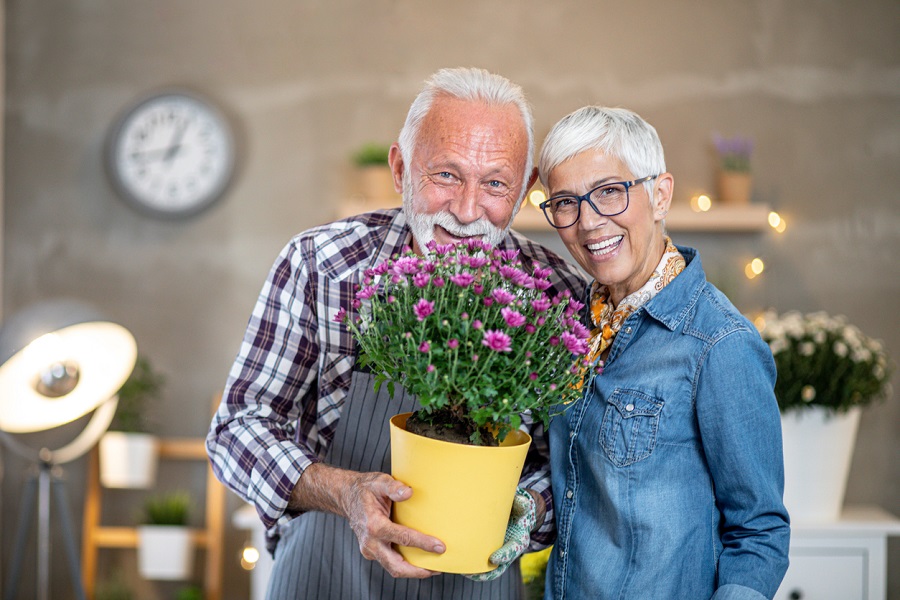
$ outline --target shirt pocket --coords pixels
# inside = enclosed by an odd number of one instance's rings
[[[616,466],[624,467],[649,457],[656,444],[661,410],[664,404],[663,400],[648,395],[639,391],[617,388],[608,399],[601,426],[599,442],[610,461]]]

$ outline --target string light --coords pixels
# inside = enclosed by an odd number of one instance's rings
[[[547,199],[546,195],[541,189],[536,189],[531,191],[528,197],[531,204],[536,207],[540,207],[538,206]]]
[[[241,552],[240,563],[242,568],[248,571],[254,569],[260,557],[260,554],[257,548],[248,543],[244,547]]]
[[[764,271],[765,267],[764,262],[758,257],[751,260],[745,267],[745,276],[749,279],[753,279],[758,276]]]
[[[769,225],[779,233],[783,233],[786,229],[786,222],[777,212],[773,211],[768,214],[768,221]]]
[[[701,195],[696,195],[691,198],[691,207],[694,212],[706,212],[710,210],[712,206],[712,202],[709,196],[705,194],[699,194]]]

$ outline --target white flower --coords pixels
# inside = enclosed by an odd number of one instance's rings
[[[800,354],[803,356],[808,357],[813,355],[815,351],[815,345],[811,342],[807,341],[800,344],[798,349]]]
[[[836,355],[840,357],[845,357],[848,353],[848,349],[846,345],[842,342],[836,341],[833,346],[833,350]]]
[[[775,355],[787,349],[787,344],[784,339],[776,339],[769,342],[770,351]]]
[[[824,343],[826,339],[826,335],[823,330],[819,329],[813,335],[813,339],[816,344],[820,345]]]
[[[816,396],[816,392],[815,388],[811,385],[805,385],[801,390],[801,397],[803,401],[808,403],[814,400]]]
[[[873,375],[879,380],[883,379],[885,372],[884,368],[879,364],[875,364],[872,370]]]

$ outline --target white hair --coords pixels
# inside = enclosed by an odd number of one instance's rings
[[[528,144],[521,192],[523,196],[527,191],[527,185],[533,166],[534,149],[533,118],[531,109],[521,88],[504,77],[479,68],[461,68],[442,68],[426,80],[424,87],[412,103],[399,136],[398,143],[404,163],[404,172],[408,173],[421,124],[431,108],[435,99],[444,96],[499,106],[512,104],[518,108],[526,128]]]
[[[666,169],[663,148],[655,128],[635,113],[627,109],[596,106],[586,106],[571,113],[556,123],[547,136],[541,149],[538,166],[541,183],[548,189],[548,178],[553,169],[578,154],[588,150],[598,150],[621,161],[636,178],[664,173]],[[653,180],[644,183],[652,202]]]

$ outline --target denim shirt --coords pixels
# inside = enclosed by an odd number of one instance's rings
[[[625,321],[610,350],[603,373],[594,378],[583,397],[551,421],[550,433],[552,480],[558,538],[548,566],[545,599],[761,600],[774,596],[788,566],[789,520],[783,504],[783,461],[779,410],[773,392],[776,374],[772,355],[752,324],[740,314],[722,293],[708,283],[695,250],[679,247],[688,264],[682,273]]]

